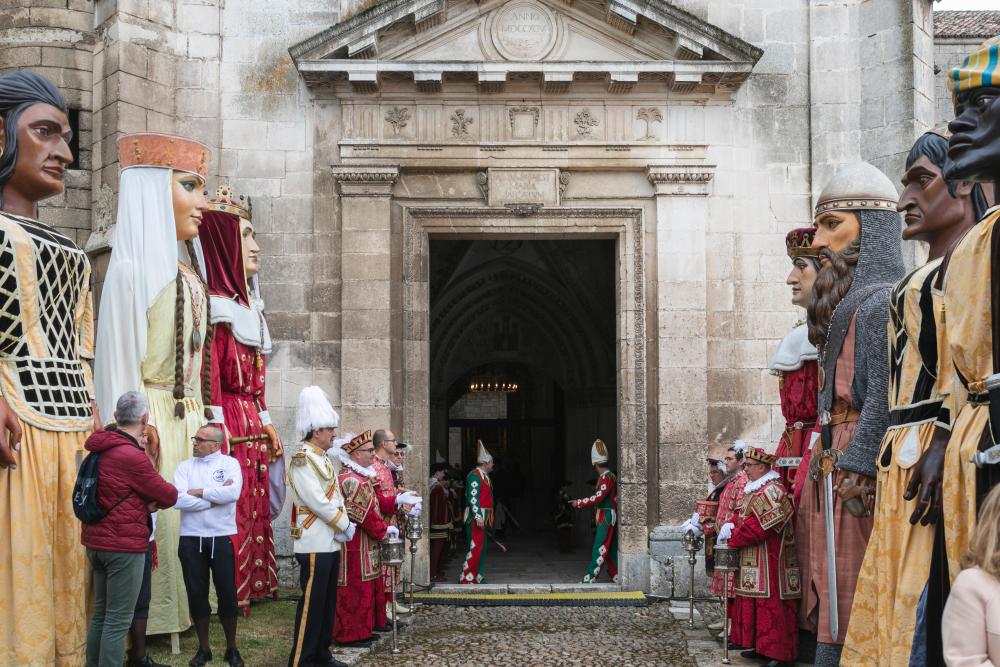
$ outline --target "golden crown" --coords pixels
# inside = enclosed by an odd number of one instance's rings
[[[209,210],[235,214],[244,219],[252,221],[252,202],[250,197],[241,195],[237,198],[230,185],[225,183],[220,185],[217,189],[215,197],[210,201]]]

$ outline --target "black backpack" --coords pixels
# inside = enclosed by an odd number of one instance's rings
[[[72,503],[74,514],[82,523],[90,525],[98,523],[105,518],[107,514],[127,498],[132,492],[131,490],[106,511],[99,506],[97,490],[99,473],[100,452],[90,452],[83,461],[79,469],[73,492]]]

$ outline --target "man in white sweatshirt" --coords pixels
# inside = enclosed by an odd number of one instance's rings
[[[192,439],[193,457],[182,462],[176,469],[173,482],[178,491],[177,509],[181,511],[180,532],[178,555],[182,568],[190,611],[199,641],[199,649],[188,664],[192,667],[201,667],[213,659],[209,641],[209,622],[211,611],[209,600],[209,572],[214,582],[218,603],[218,614],[228,645],[223,661],[231,667],[243,667],[244,663],[236,646],[237,606],[235,555],[231,537],[236,535],[236,505],[241,493],[243,481],[240,467],[237,459],[220,453],[224,435],[217,426],[207,425],[202,427]]]

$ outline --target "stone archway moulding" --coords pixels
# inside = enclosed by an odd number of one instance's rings
[[[644,237],[644,217],[642,208],[565,207],[532,209],[520,215],[505,207],[403,207],[402,308],[403,327],[402,428],[418,451],[428,452],[430,435],[429,364],[429,240],[433,237],[473,239],[504,237],[533,238],[614,238],[617,242],[616,310],[618,321],[617,361],[620,505],[619,568],[623,587],[641,590],[648,588],[647,461],[646,313]]]

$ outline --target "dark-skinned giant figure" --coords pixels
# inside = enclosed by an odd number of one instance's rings
[[[930,591],[940,589],[942,550],[935,551],[936,522],[940,512],[940,485],[945,449],[951,428],[955,375],[944,332],[942,282],[947,269],[946,254],[978,220],[987,205],[980,186],[968,182],[948,183],[943,177],[949,142],[942,135],[930,131],[917,139],[908,156],[902,181],[904,188],[896,209],[906,216],[902,239],[927,242],[930,260],[894,286],[889,302],[889,425],[878,456],[878,490],[874,526],[860,574],[841,662],[843,666],[943,664],[940,650],[941,597]]]
[[[978,507],[989,490],[1000,482],[1000,387],[995,385],[1000,378],[1000,278],[995,269],[1000,263],[1000,234],[994,233],[1000,210],[994,207],[959,243],[952,254],[944,288],[947,334],[955,367],[962,385],[968,392],[967,400],[958,407],[945,457],[942,496],[942,514],[950,578],[953,582],[961,569],[960,559],[968,550]],[[950,180],[967,179],[996,185],[1000,180],[1000,72],[996,69],[1000,48],[1000,37],[995,37],[982,45],[959,66],[951,71],[956,118],[950,122],[949,162],[945,176]]]

